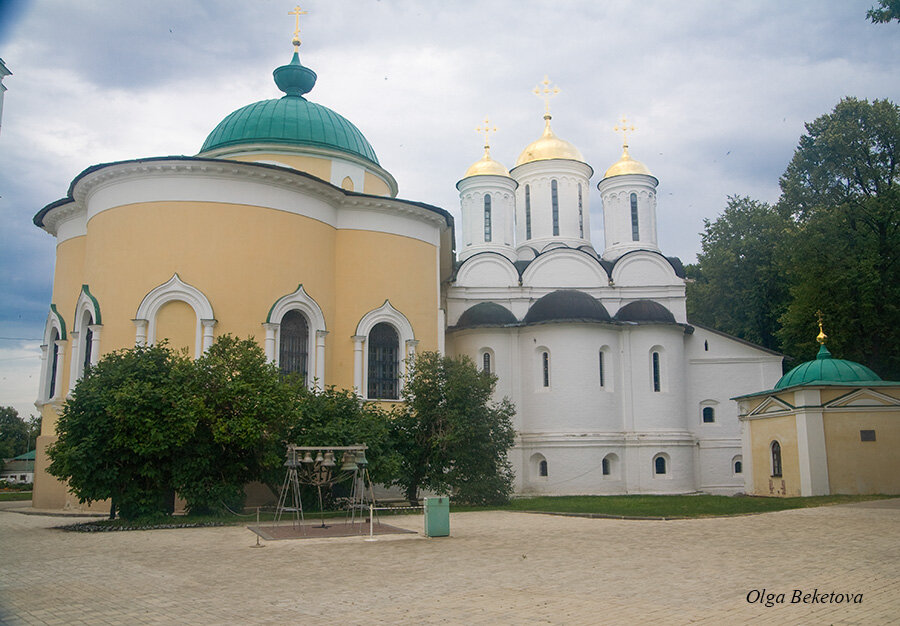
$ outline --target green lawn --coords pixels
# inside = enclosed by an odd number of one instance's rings
[[[863,501],[891,497],[887,496],[828,496],[797,498],[739,497],[705,495],[665,496],[635,495],[631,496],[569,496],[524,498],[516,499],[507,505],[495,508],[514,511],[531,511],[637,517],[698,517],[747,514]],[[454,511],[477,510],[473,508],[454,507]]]
[[[32,499],[32,491],[10,491],[8,492],[0,492],[0,502],[9,501],[28,501]]]

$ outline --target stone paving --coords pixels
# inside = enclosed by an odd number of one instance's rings
[[[7,624],[189,624],[322,622],[348,624],[634,624],[652,621],[665,624],[738,624],[742,623],[875,624],[900,623],[900,503],[899,499],[730,518],[665,521],[634,521],[564,517],[506,512],[457,513],[451,516],[451,538],[428,538],[418,535],[389,535],[369,543],[358,537],[269,542],[255,550],[255,534],[241,527],[79,534],[53,528],[70,520],[0,510],[0,622]],[[790,604],[793,591],[862,594],[861,604]],[[784,604],[747,603],[748,592],[765,589],[765,593],[784,594]],[[422,516],[393,517],[390,523],[421,531]]]

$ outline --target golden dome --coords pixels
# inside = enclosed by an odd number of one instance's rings
[[[578,149],[572,144],[555,136],[550,126],[551,115],[545,114],[545,126],[542,136],[525,148],[516,161],[516,166],[535,161],[554,159],[566,159],[584,162],[584,158]]]
[[[471,176],[482,175],[492,175],[509,177],[509,172],[501,163],[491,158],[489,152],[489,147],[485,145],[485,152],[482,158],[471,165],[462,178],[467,178]]]
[[[629,174],[635,174],[652,175],[647,167],[642,163],[631,158],[627,151],[627,144],[623,146],[623,153],[620,159],[606,171],[603,178]]]

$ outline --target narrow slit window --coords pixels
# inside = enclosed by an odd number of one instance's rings
[[[491,242],[492,238],[492,203],[490,194],[485,194],[484,199],[484,242]]]
[[[608,458],[604,458],[602,461],[602,475],[606,476],[610,475],[610,463]]]
[[[603,351],[599,351],[599,360],[598,364],[599,372],[599,383],[601,387],[605,387],[604,355]]]
[[[531,209],[530,186],[526,184],[525,189],[525,212],[526,240],[530,240],[532,236],[531,219]]]
[[[773,441],[771,445],[772,467],[772,477],[782,477],[782,464],[781,447],[779,441]]]
[[[541,460],[539,464],[539,477],[548,477],[548,465],[546,460]]]
[[[490,374],[492,370],[491,367],[491,357],[490,353],[486,352],[483,355],[483,372]]]
[[[51,352],[51,364],[49,380],[48,397],[50,400],[55,396],[56,390],[56,383],[58,368],[59,346],[56,344],[59,339],[59,332],[54,328],[52,332],[50,340]]]
[[[578,195],[578,207],[579,229],[579,234],[580,238],[584,239],[584,230],[583,207],[582,186],[579,182],[577,189]]]
[[[556,180],[551,180],[551,197],[552,209],[553,231],[554,236],[559,236],[559,213],[558,190],[558,184]]]
[[[545,388],[549,387],[549,352],[542,352],[542,383]]]
[[[638,207],[637,197],[636,193],[631,193],[630,198],[632,229],[632,235],[633,241],[638,241],[639,239]]]
[[[83,373],[87,373],[90,369],[92,356],[93,332],[87,325],[84,336],[84,346]]]
[[[652,352],[652,376],[653,392],[661,392],[660,360],[660,357],[658,352]]]

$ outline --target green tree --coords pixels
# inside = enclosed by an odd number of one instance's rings
[[[886,100],[869,101],[845,97],[832,112],[810,122],[781,181],[782,194],[777,207],[796,221],[797,229],[788,248],[786,271],[791,293],[790,303],[783,315],[780,336],[786,352],[811,358],[815,349],[815,310],[824,311],[835,354],[865,363],[885,378],[900,379],[900,355],[896,348],[900,339],[900,107]]]
[[[213,512],[222,510],[223,506],[240,507],[243,503],[243,486],[249,482],[266,479],[281,468],[284,452],[284,438],[294,412],[292,386],[283,380],[276,366],[266,360],[264,352],[253,339],[237,339],[229,334],[217,338],[208,351],[195,361],[192,367],[195,373],[187,392],[198,399],[200,409],[187,449],[175,459],[174,470],[175,485],[191,512]]]
[[[873,23],[888,23],[893,20],[900,22],[900,0],[878,0],[878,8],[874,6],[867,11],[867,18]]]
[[[15,457],[28,451],[29,439],[29,426],[19,416],[16,408],[8,407],[0,407],[0,464],[3,459]]]
[[[171,512],[175,485],[173,469],[176,460],[185,453],[194,432],[200,407],[195,397],[185,391],[192,384],[193,370],[190,360],[163,345],[140,346],[107,354],[80,379],[64,406],[57,425],[58,439],[48,447],[50,474],[68,481],[68,486],[82,503],[112,499],[111,516],[118,509],[124,518],[133,518]]]
[[[695,265],[688,265],[685,272],[692,281],[687,284],[687,306],[689,319],[775,350],[780,348],[778,340],[779,318],[787,307],[789,295],[787,284],[779,258],[783,255],[792,230],[792,222],[769,205],[746,197],[731,196],[722,215],[714,221],[704,220],[704,231],[701,235],[702,250]]]
[[[513,473],[506,454],[515,441],[511,419],[515,411],[508,399],[495,404],[491,397],[498,378],[490,373],[480,372],[468,357],[450,358],[435,352],[426,352],[417,356],[412,364],[403,393],[405,405],[399,409],[394,421],[401,456],[400,473],[394,484],[400,485],[411,503],[417,502],[419,489],[428,489],[440,493],[452,492],[460,501],[476,504],[504,502],[511,492]]]

